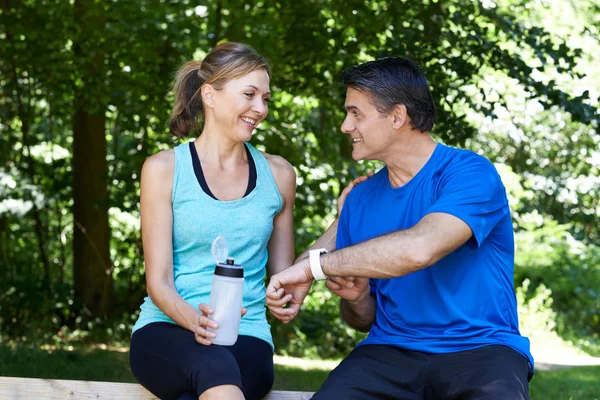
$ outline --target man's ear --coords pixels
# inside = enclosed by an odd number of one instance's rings
[[[404,124],[408,122],[408,118],[407,109],[405,105],[403,104],[396,104],[393,109],[391,113],[393,118],[393,126],[396,130],[397,129],[401,128]]]
[[[201,89],[201,93],[203,102],[205,106],[212,108],[215,104],[215,90],[213,86],[209,84],[204,84]]]

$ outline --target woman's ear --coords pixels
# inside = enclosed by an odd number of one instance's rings
[[[215,103],[215,90],[213,86],[209,84],[204,84],[201,89],[202,100],[205,106],[212,108],[214,107]]]
[[[408,120],[407,107],[403,104],[396,104],[393,109],[392,111],[393,121],[393,126],[396,130],[397,129],[401,128]]]

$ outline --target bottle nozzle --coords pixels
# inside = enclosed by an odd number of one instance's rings
[[[234,259],[231,257],[227,257],[226,262],[227,265],[234,265]]]
[[[219,235],[212,243],[211,250],[212,256],[216,263],[222,262],[228,259],[229,250],[227,242],[224,237]]]

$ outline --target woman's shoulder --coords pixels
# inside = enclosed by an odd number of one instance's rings
[[[142,168],[140,185],[142,198],[146,198],[148,202],[160,199],[164,199],[166,205],[171,196],[172,192],[173,175],[175,160],[175,153],[173,149],[161,151],[147,158],[144,163]]]
[[[280,179],[287,181],[292,180],[295,184],[296,174],[294,167],[286,160],[283,157],[266,153],[267,152],[259,151],[265,158],[277,182]]]
[[[146,159],[143,165],[142,172],[152,173],[154,175],[158,174],[159,175],[172,174],[175,166],[175,153],[174,149],[167,149],[154,154]]]

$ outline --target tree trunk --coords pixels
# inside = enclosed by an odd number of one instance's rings
[[[76,25],[79,31],[78,39],[74,45],[75,59],[83,60],[79,66],[80,79],[75,86],[73,129],[73,166],[74,232],[73,248],[74,260],[74,288],[75,300],[92,316],[104,316],[109,313],[113,292],[112,269],[109,250],[109,234],[107,179],[108,175],[107,160],[107,146],[105,130],[106,121],[104,97],[104,55],[101,38],[104,32],[104,23],[103,2],[96,2],[92,0],[76,0],[74,4]]]
[[[211,42],[211,45],[213,48],[216,47],[220,39],[221,34],[222,22],[222,0],[217,0],[216,10],[215,15],[215,26],[214,35]]]

